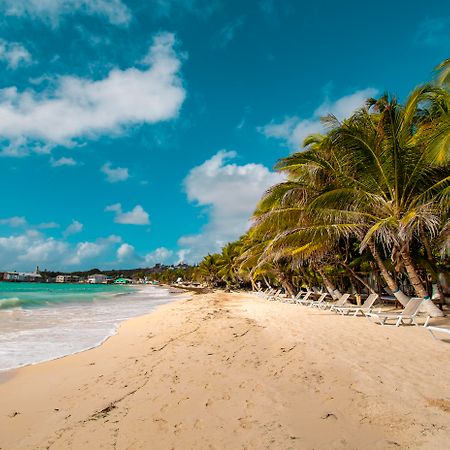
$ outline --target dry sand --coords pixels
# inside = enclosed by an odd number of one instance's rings
[[[381,327],[367,321],[293,305],[267,302],[252,295],[213,293],[162,306],[150,315],[128,321],[121,326],[119,333],[97,348],[58,360],[20,369],[3,376],[0,382],[0,446],[1,450],[44,449],[365,449],[411,448],[444,449],[450,447],[450,343],[433,341],[424,328],[410,327]]]

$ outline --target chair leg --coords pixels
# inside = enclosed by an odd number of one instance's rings
[[[430,334],[434,340],[438,340],[437,339],[433,332],[428,328],[427,328]]]
[[[396,327],[397,327],[401,324],[403,320],[402,321],[402,317],[399,317],[396,323]]]

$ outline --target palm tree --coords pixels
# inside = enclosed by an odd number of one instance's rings
[[[218,282],[219,278],[218,273],[219,269],[218,265],[220,258],[220,254],[209,254],[203,258],[196,270],[196,274],[200,279],[205,281],[209,285],[214,286]]]

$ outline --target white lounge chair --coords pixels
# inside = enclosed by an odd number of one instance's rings
[[[394,312],[380,313],[367,313],[367,316],[374,318],[382,325],[384,325],[390,320],[395,320],[395,326],[399,326],[401,324],[413,324],[419,326],[415,319],[418,313],[423,300],[422,298],[411,298],[404,309],[400,312],[396,313]]]
[[[347,293],[342,295],[341,296],[336,302],[332,303],[328,303],[325,305],[324,305],[323,309],[325,309],[329,308],[331,312],[337,310],[335,309],[344,306],[347,302],[347,301],[350,296],[351,295]]]
[[[324,301],[325,299],[328,295],[328,293],[322,293],[318,299],[316,300],[318,301],[312,301],[309,303],[309,307],[316,307],[320,309],[323,308],[321,307],[327,304]]]
[[[360,312],[364,316],[371,312],[373,304],[375,303],[378,298],[378,294],[370,294],[364,302],[363,305],[352,305],[336,307],[335,306],[334,310],[343,315],[348,315],[352,314],[355,318]]]
[[[433,339],[438,340],[434,334],[434,332],[437,332],[446,333],[450,335],[450,328],[448,327],[430,326],[425,326],[425,327],[429,332]]]
[[[281,289],[279,290],[277,290],[273,289],[271,293],[265,298],[270,301],[277,300],[278,295],[281,293]]]
[[[306,305],[307,305],[314,300],[310,299],[310,298],[313,293],[312,291],[309,291],[305,293],[305,295],[301,298],[297,299],[296,302],[297,304]]]

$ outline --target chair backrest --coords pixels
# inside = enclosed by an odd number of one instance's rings
[[[323,302],[326,297],[327,297],[328,293],[322,293],[319,298],[318,297],[317,303],[319,303]]]
[[[336,306],[343,306],[347,301],[350,296],[350,294],[343,294],[338,300],[336,304]]]
[[[378,298],[378,294],[374,293],[375,294],[370,294],[365,301],[362,306],[362,308],[371,308],[375,302]]]
[[[409,300],[409,301],[404,309],[401,313],[401,315],[412,315],[416,314],[419,309],[419,308],[423,301],[423,298],[414,297]]]
[[[301,299],[302,301],[306,300],[312,295],[312,291],[307,291],[309,292],[306,292],[304,297]]]

